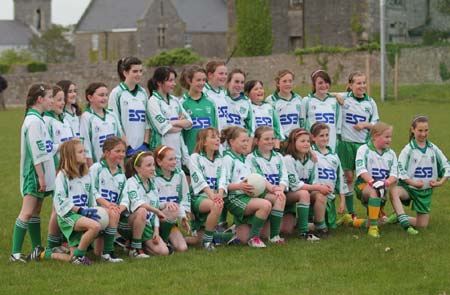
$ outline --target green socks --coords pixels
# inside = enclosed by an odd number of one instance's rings
[[[308,220],[310,203],[307,203],[299,202],[296,204],[297,222],[298,229],[300,233],[304,233],[308,232]]]

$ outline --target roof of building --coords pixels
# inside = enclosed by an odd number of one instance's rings
[[[118,30],[136,29],[138,20],[142,18],[145,12],[154,0],[91,0],[83,15],[76,26],[75,31],[80,32],[98,32]],[[228,24],[227,19],[227,9],[225,0],[171,0],[175,7],[180,17],[186,24],[186,30],[189,32],[226,32]]]
[[[0,45],[29,45],[29,40],[33,34],[31,28],[30,28],[21,22],[16,20],[0,20]]]

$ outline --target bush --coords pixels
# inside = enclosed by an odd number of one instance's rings
[[[145,64],[150,67],[161,66],[167,66],[184,65],[199,62],[203,60],[201,56],[189,49],[181,48],[177,48],[169,51],[165,51],[159,54],[148,59]]]
[[[47,64],[42,62],[41,62],[34,61],[27,64],[27,68],[28,72],[32,73],[37,72],[43,72],[47,71]]]
[[[424,45],[435,45],[446,42],[449,35],[449,33],[447,32],[436,30],[428,29],[430,30],[425,30],[423,34],[422,43]]]
[[[0,74],[5,74],[9,72],[10,66],[9,64],[4,63],[0,63]]]
[[[0,55],[0,63],[2,63],[11,66],[9,65],[18,64],[26,64],[32,61],[33,60],[32,56],[30,52],[26,50],[20,50],[8,49],[3,51],[2,51]]]
[[[439,70],[440,76],[443,81],[446,81],[450,79],[450,73],[445,63],[443,62],[441,62],[439,66]]]

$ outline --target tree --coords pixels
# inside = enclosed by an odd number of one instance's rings
[[[33,36],[30,41],[30,46],[31,50],[36,57],[40,60],[44,62],[51,63],[58,63],[71,61],[74,57],[74,46],[64,37],[64,33],[68,32],[70,30],[60,25],[53,25],[52,28],[46,31],[40,36]]]
[[[251,1],[245,0],[236,0],[236,11],[237,33],[237,49],[236,54],[239,56],[247,56],[270,55],[272,52],[273,37],[272,36],[272,20],[270,10],[270,0],[255,0]]]

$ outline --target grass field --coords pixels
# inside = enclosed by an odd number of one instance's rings
[[[48,261],[23,265],[9,263],[13,225],[21,205],[18,174],[20,131],[23,115],[22,108],[0,113],[0,141],[2,148],[0,160],[0,196],[2,203],[0,210],[0,294],[140,294],[147,293],[170,294],[450,294],[450,185],[446,184],[434,193],[430,226],[415,237],[407,236],[397,224],[381,228],[382,237],[378,239],[369,238],[365,232],[348,228],[339,228],[331,239],[312,244],[301,241],[293,237],[288,239],[288,245],[284,247],[270,246],[266,249],[253,249],[243,246],[221,248],[215,253],[206,253],[202,250],[194,248],[183,254],[176,254],[169,257],[153,257],[147,261],[127,260],[123,263],[114,265],[99,262],[90,267],[78,267],[67,263]],[[394,125],[394,141],[392,147],[398,154],[407,140],[410,119],[417,114],[427,114],[431,121],[430,139],[440,147],[446,155],[450,156],[450,140],[448,125],[450,106],[450,87],[428,85],[424,87],[404,87],[401,91],[401,100],[378,103],[382,120]],[[42,215],[44,245],[51,202],[46,199]],[[24,252],[31,251],[28,236],[24,248]],[[358,213],[364,217],[364,209],[357,203]],[[376,88],[372,94],[377,97]],[[391,211],[389,204],[387,211]]]

